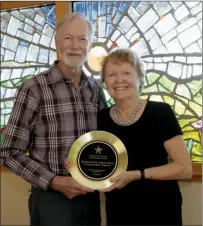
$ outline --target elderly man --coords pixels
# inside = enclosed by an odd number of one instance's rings
[[[91,77],[87,77],[82,70],[82,67],[85,62],[93,40],[93,31],[91,23],[84,16],[77,14],[70,14],[61,20],[56,29],[55,39],[57,51],[60,57],[60,61],[55,62],[50,69],[35,76],[23,84],[18,93],[16,101],[9,121],[7,127],[6,135],[1,148],[1,155],[4,159],[4,163],[18,175],[27,181],[32,185],[32,194],[30,198],[30,203],[31,225],[55,226],[86,225],[100,225],[100,210],[99,193],[80,185],[71,177],[67,176],[67,172],[64,166],[64,160],[71,146],[76,139],[83,134],[97,128],[96,118],[97,112],[107,106],[102,89],[98,83]]]

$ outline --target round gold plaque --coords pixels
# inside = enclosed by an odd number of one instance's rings
[[[113,184],[109,179],[116,176],[125,171],[126,171],[128,163],[128,157],[126,149],[124,145],[120,139],[114,135],[108,132],[102,131],[93,131],[85,134],[79,137],[73,144],[68,154],[68,157],[70,164],[69,172],[74,179],[80,184],[90,188],[96,190],[107,188]]]

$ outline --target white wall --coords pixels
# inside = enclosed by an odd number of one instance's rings
[[[202,182],[179,182],[183,198],[183,225],[202,225]]]
[[[1,175],[1,225],[17,225],[21,226],[25,225],[29,225],[29,216],[27,204],[28,197],[29,195],[28,190],[30,189],[30,185],[19,177],[10,172],[2,172]],[[183,225],[202,225],[202,182],[181,182],[180,185],[183,197]],[[104,226],[105,222],[105,207],[103,195],[101,196],[102,204],[102,217],[103,215],[102,223]]]

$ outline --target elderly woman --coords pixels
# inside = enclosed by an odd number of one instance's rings
[[[129,162],[127,171],[114,178],[110,179],[115,183],[110,187],[104,190],[106,197],[107,225],[182,225],[181,209],[182,203],[182,197],[177,180],[191,178],[192,174],[192,168],[188,152],[184,143],[182,136],[182,132],[174,113],[169,105],[165,103],[143,100],[141,99],[140,95],[143,85],[145,73],[142,62],[136,54],[128,49],[117,49],[104,58],[102,65],[102,79],[108,92],[115,102],[113,106],[103,110],[98,113],[98,129],[109,132],[117,136],[124,144],[128,152]],[[167,161],[170,157],[170,162]]]
[[[104,190],[106,199],[107,225],[182,225],[182,197],[177,180],[188,179],[192,177],[192,168],[188,152],[184,143],[182,136],[182,132],[174,113],[167,103],[142,100],[140,96],[143,85],[145,73],[142,62],[135,53],[128,49],[117,49],[104,58],[102,64],[102,80],[105,85],[108,92],[115,102],[114,105],[99,112],[97,118],[98,126],[98,130],[107,131],[117,136],[124,144],[128,153],[128,166],[127,171],[111,179],[113,185]],[[68,169],[70,163],[66,160],[66,168]]]

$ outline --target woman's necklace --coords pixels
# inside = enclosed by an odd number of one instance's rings
[[[140,108],[141,104],[141,99],[140,99],[135,111],[132,116],[130,120],[126,122],[122,121],[119,120],[118,111],[116,107],[115,105],[114,107],[114,119],[116,123],[123,126],[127,126],[133,123],[134,120]]]

